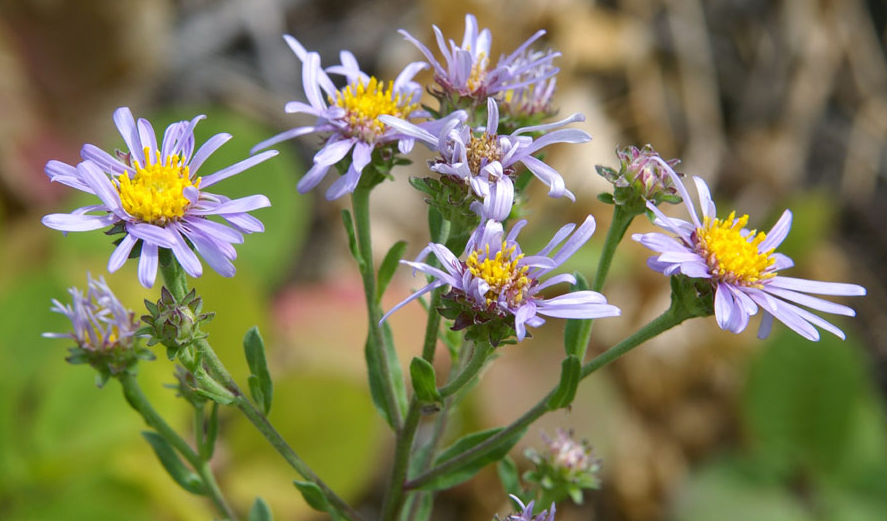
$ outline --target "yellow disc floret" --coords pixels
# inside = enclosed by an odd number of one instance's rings
[[[157,158],[152,164],[150,160],[149,148],[145,147],[145,155],[147,164],[143,166],[134,160],[135,176],[123,174],[118,177],[118,189],[123,208],[131,215],[142,222],[163,226],[169,222],[181,219],[191,202],[183,195],[184,189],[191,186],[198,187],[201,179],[191,180],[188,166],[183,165],[184,160],[183,156],[168,156],[162,160],[159,151],[155,153]]]
[[[469,168],[473,175],[479,175],[482,166],[490,162],[500,160],[502,154],[497,135],[484,132],[480,137],[472,135],[468,144],[466,153],[468,161]]]
[[[763,252],[759,252],[759,245],[766,239],[766,234],[753,230],[744,235],[741,232],[748,220],[748,214],[736,219],[733,211],[726,220],[704,217],[703,226],[696,229],[696,251],[705,259],[714,278],[724,282],[745,286],[760,287],[762,281],[773,277],[777,273],[765,271],[775,262],[772,249]]]
[[[487,282],[490,287],[485,296],[487,305],[499,301],[501,296],[505,296],[507,302],[511,305],[516,305],[523,301],[531,284],[531,280],[527,275],[530,266],[518,266],[519,261],[523,258],[523,254],[515,256],[516,246],[507,247],[507,243],[503,242],[500,250],[491,258],[488,244],[483,251],[476,250],[471,253],[466,261],[466,265],[473,276],[480,278]],[[483,254],[483,260],[478,259]]]
[[[484,85],[486,79],[488,60],[485,53],[480,52],[470,71],[469,77],[466,81],[466,86],[471,94]]]
[[[410,114],[418,108],[417,104],[409,103],[402,94],[394,92],[393,83],[389,81],[387,87],[374,77],[370,77],[369,81],[365,83],[361,81],[347,86],[336,94],[336,99],[330,98],[330,103],[345,110],[346,114],[345,118],[349,126],[348,132],[351,137],[357,137],[368,143],[372,143],[385,131],[385,124],[377,119],[382,115],[388,115],[402,119],[406,119]]]

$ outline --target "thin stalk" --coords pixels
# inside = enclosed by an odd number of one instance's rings
[[[467,364],[450,382],[438,390],[441,396],[445,398],[454,394],[461,389],[477,375],[484,365],[493,349],[491,345],[487,343],[474,344],[472,355]]]
[[[614,214],[607,234],[594,280],[592,286],[593,291],[600,292],[603,287],[617,247],[632,221],[637,214],[626,209],[620,205],[614,205]]]
[[[413,442],[420,418],[420,405],[414,393],[411,400],[403,427],[397,437],[395,449],[395,456],[390,479],[388,484],[386,497],[384,501],[380,518],[383,521],[395,521],[398,517],[403,505],[404,482],[406,481]]]
[[[216,482],[208,462],[202,459],[166,422],[153,407],[142,391],[134,375],[124,374],[119,377],[125,397],[130,404],[159,435],[181,454],[197,473],[207,490],[208,495],[220,513],[232,521],[237,521],[238,517],[225,500],[223,495]]]
[[[548,411],[547,400],[557,391],[556,386],[532,408],[511,424],[483,442],[427,471],[404,484],[407,489],[414,489],[457,468],[465,462],[476,456],[494,447],[503,440],[528,426]],[[627,352],[638,345],[679,324],[694,315],[673,303],[671,307],[658,317],[646,325],[640,330],[598,356],[582,367],[581,375],[583,379]]]
[[[361,270],[368,314],[368,332],[371,348],[376,350],[383,384],[382,388],[390,418],[395,431],[400,431],[403,425],[403,420],[394,391],[390,366],[392,362],[388,358],[380,325],[381,311],[376,301],[376,284],[372,253],[370,228],[369,205],[370,188],[358,186],[352,194],[352,203],[359,254],[361,258]]]

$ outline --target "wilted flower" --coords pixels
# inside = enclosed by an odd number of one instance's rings
[[[524,475],[525,481],[537,483],[543,490],[543,498],[556,502],[568,496],[577,504],[582,504],[582,489],[599,488],[600,481],[595,474],[601,469],[601,461],[593,456],[593,449],[585,440],[578,442],[572,438],[572,434],[559,428],[554,438],[550,438],[543,433],[542,437],[547,447],[540,453],[532,449],[527,450],[526,455],[537,467]]]
[[[490,96],[497,96],[509,90],[519,89],[531,84],[536,84],[557,74],[558,69],[552,65],[553,59],[561,54],[555,52],[539,53],[527,52],[528,46],[545,34],[545,30],[538,31],[509,56],[502,55],[494,67],[490,67],[490,49],[492,38],[489,29],[478,30],[477,19],[469,13],[465,18],[465,32],[461,45],[457,45],[452,39],[447,45],[438,26],[433,27],[439,49],[445,63],[440,63],[429,48],[404,30],[399,31],[407,40],[415,45],[426,58],[435,71],[435,80],[442,90],[439,94],[469,97],[480,102]]]
[[[519,163],[549,187],[550,197],[565,197],[575,201],[574,195],[565,186],[565,182],[559,173],[533,155],[546,146],[556,143],[580,143],[589,141],[591,137],[583,130],[559,128],[576,121],[584,121],[584,116],[578,113],[558,122],[521,128],[506,136],[498,135],[499,117],[498,105],[492,97],[487,99],[488,122],[482,133],[476,132],[460,118],[449,118],[441,128],[439,136],[406,121],[387,117],[382,118],[387,124],[405,134],[416,138],[441,155],[429,168],[443,176],[450,176],[464,183],[482,202],[472,208],[484,219],[504,220],[510,213],[514,196],[514,189],[512,177],[520,173],[516,168]],[[550,131],[536,140],[526,134]]]
[[[139,324],[133,312],[123,306],[110,289],[103,278],[95,279],[88,274],[88,289],[85,294],[75,286],[69,289],[72,300],[72,304],[64,304],[53,298],[51,311],[65,315],[71,322],[74,331],[67,333],[42,333],[45,338],[71,338],[77,345],[69,350],[70,354],[67,360],[73,364],[88,363],[100,372],[97,382],[100,386],[111,376],[115,376],[134,368],[139,359],[153,359],[153,354],[137,345],[136,336]]]
[[[138,277],[143,286],[150,288],[155,281],[158,262],[158,248],[169,248],[186,272],[195,278],[202,275],[202,267],[191,245],[214,270],[224,276],[234,276],[235,270],[232,261],[237,257],[233,245],[243,243],[243,233],[263,232],[263,224],[247,212],[271,205],[265,195],[254,195],[234,200],[202,190],[226,178],[237,174],[276,155],[277,151],[269,151],[244,160],[204,177],[197,176],[198,170],[209,156],[232,137],[228,134],[218,134],[212,137],[195,152],[194,126],[205,116],[171,124],[166,130],[159,148],[154,130],[146,119],[134,121],[131,111],[126,107],[115,110],[114,120],[129,150],[113,156],[90,144],[84,146],[81,153],[84,160],[75,167],[58,161],[48,161],[45,170],[50,179],[95,195],[100,199],[100,204],[81,207],[68,214],[49,214],[42,219],[44,226],[63,231],[88,231],[114,225],[111,233],[126,233],[109,259],[108,270],[113,273],[122,266],[137,244],[141,243]],[[206,218],[220,216],[230,227]]]
[[[535,255],[525,256],[516,240],[518,233],[527,224],[525,220],[518,221],[506,235],[500,222],[490,220],[478,227],[469,239],[464,252],[465,260],[461,261],[442,244],[430,243],[418,256],[415,261],[400,261],[414,269],[431,276],[433,281],[391,309],[382,320],[404,305],[435,288],[448,285],[451,289],[447,297],[459,306],[461,313],[453,327],[459,329],[492,321],[504,324],[514,331],[519,342],[527,335],[526,326],[540,327],[545,321],[540,315],[562,318],[585,319],[618,316],[620,309],[608,304],[604,296],[594,291],[578,291],[546,299],[539,294],[542,290],[558,283],[576,283],[575,276],[568,274],[558,274],[545,281],[539,280],[569,258],[592,236],[595,226],[594,218],[589,216],[580,226],[569,224],[561,228],[547,246]],[[443,268],[438,268],[422,262],[432,252]],[[553,256],[548,255],[563,242],[563,244]],[[492,338],[494,346],[500,338]]]
[[[302,63],[302,81],[308,104],[296,101],[287,103],[284,110],[288,113],[307,113],[317,118],[313,125],[296,127],[258,144],[253,148],[254,152],[279,142],[309,133],[329,133],[324,146],[314,156],[313,165],[299,182],[297,188],[301,194],[309,191],[323,179],[331,167],[341,161],[350,153],[350,165],[346,173],[332,184],[326,194],[327,199],[335,199],[354,190],[375,149],[396,142],[401,153],[408,153],[413,147],[413,138],[402,134],[384,124],[379,117],[385,115],[411,120],[428,117],[428,113],[420,108],[421,86],[412,80],[415,74],[428,66],[423,62],[412,62],[391,82],[385,83],[361,71],[354,56],[348,51],[340,52],[342,64],[322,70],[319,53],[307,51],[293,36],[283,35],[286,42]],[[343,89],[337,89],[326,72],[343,75],[348,83]]]
[[[545,116],[552,115],[555,111],[552,106],[552,98],[556,88],[556,74],[558,70],[553,64],[551,58],[558,55],[552,51],[533,51],[526,49],[514,60],[515,64],[534,64],[525,73],[526,78],[537,78],[519,86],[506,90],[502,95],[501,103],[503,113],[509,116],[516,117]]]
[[[535,501],[530,501],[526,506],[516,495],[509,495],[519,506],[522,512],[508,515],[503,521],[554,521],[556,510],[555,504],[552,502],[549,509],[534,515],[533,511]]]
[[[658,205],[662,202],[676,203],[680,202],[680,197],[670,175],[662,163],[673,169],[680,161],[679,159],[663,160],[651,145],[647,144],[642,149],[632,146],[619,150],[616,153],[621,162],[619,171],[600,165],[596,167],[598,173],[607,179],[615,188],[613,198],[616,204],[629,204],[637,202],[642,209],[646,200]],[[675,173],[679,177],[683,177],[683,173]]]
[[[703,217],[701,222],[682,182],[665,162],[656,158],[662,168],[667,171],[686,205],[692,222],[667,217],[650,202],[647,207],[658,216],[654,223],[678,236],[674,237],[661,233],[634,234],[632,238],[660,254],[648,259],[648,267],[667,275],[682,274],[692,278],[709,279],[714,291],[714,309],[718,324],[723,329],[738,333],[746,328],[750,316],[756,314],[759,307],[765,311],[757,334],[762,339],[770,333],[773,316],[807,339],[818,340],[820,335],[814,325],[826,330],[843,339],[845,334],[832,324],[795,304],[826,312],[852,316],[856,313],[849,307],[811,296],[805,293],[842,296],[859,296],[867,294],[865,288],[854,284],[823,282],[781,276],[778,272],[793,266],[793,260],[775,251],[790,231],[792,215],[787,209],[768,233],[746,230],[747,214],[737,218],[734,211],[725,219],[719,219],[707,185],[700,177],[694,177]]]

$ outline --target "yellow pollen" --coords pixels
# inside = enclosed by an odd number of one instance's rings
[[[765,272],[776,260],[772,257],[773,249],[759,253],[759,245],[766,239],[766,234],[752,230],[744,236],[740,233],[748,221],[748,214],[736,219],[733,211],[726,220],[704,218],[702,227],[696,229],[696,251],[705,259],[712,274],[716,279],[728,283],[761,288],[760,282],[776,276],[776,271]]]
[[[468,144],[467,151],[468,162],[470,171],[475,175],[479,175],[481,168],[486,164],[490,162],[499,160],[501,157],[501,150],[498,143],[498,135],[494,134],[492,135],[485,133],[479,137],[472,135]]]
[[[476,250],[471,253],[465,262],[471,274],[486,281],[491,286],[485,296],[487,305],[499,300],[504,295],[510,304],[517,305],[524,299],[531,282],[527,274],[529,266],[518,267],[518,262],[525,256],[522,254],[515,256],[516,246],[507,247],[507,243],[503,242],[500,251],[496,253],[494,257],[490,257],[489,245],[486,246],[484,251]],[[479,260],[480,253],[484,253],[484,260]]]
[[[145,155],[147,164],[143,166],[134,160],[135,175],[131,177],[126,174],[118,176],[118,189],[123,207],[130,215],[144,222],[162,226],[169,222],[181,219],[190,203],[183,193],[184,189],[191,186],[199,187],[201,178],[191,181],[188,166],[183,165],[184,160],[183,156],[167,156],[162,162],[159,151],[156,152],[156,159],[152,164],[149,148],[145,146]]]
[[[389,81],[387,87],[372,76],[367,83],[359,80],[354,84],[350,84],[337,93],[335,99],[330,97],[330,103],[345,110],[351,137],[357,137],[370,144],[385,131],[385,124],[377,119],[382,115],[388,115],[402,119],[406,119],[410,114],[418,108],[418,104],[408,102],[402,95],[394,92],[393,82]]]
[[[480,52],[472,68],[469,77],[466,82],[469,92],[473,92],[482,86],[483,86],[487,73],[487,68],[488,60],[484,52]]]

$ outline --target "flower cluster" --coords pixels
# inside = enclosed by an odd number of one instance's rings
[[[233,244],[243,243],[243,234],[264,231],[262,223],[248,212],[271,205],[266,195],[254,195],[232,200],[224,196],[210,193],[204,189],[275,156],[277,151],[267,151],[203,177],[196,174],[209,156],[232,137],[228,134],[217,134],[195,151],[194,127],[204,116],[170,124],[159,143],[151,124],[145,119],[135,121],[130,110],[124,107],[115,111],[114,120],[128,149],[113,156],[93,145],[84,145],[81,154],[84,161],[74,166],[52,160],[44,168],[51,181],[64,184],[99,197],[99,203],[78,208],[69,214],[50,214],[43,218],[43,225],[66,232],[94,230],[112,226],[111,232],[125,234],[110,257],[108,271],[117,271],[140,245],[138,274],[141,284],[148,288],[153,287],[158,265],[159,249],[170,249],[187,274],[198,278],[202,273],[202,266],[191,247],[215,270],[223,276],[234,276],[235,270],[232,261],[237,257]],[[210,220],[209,216],[221,217],[229,226]]]
[[[503,521],[554,521],[556,510],[555,504],[551,503],[550,509],[541,511],[537,514],[534,514],[534,500],[525,505],[516,495],[509,495],[519,506],[522,512],[508,515]]]
[[[658,153],[649,144],[640,149],[632,146],[617,151],[616,154],[620,161],[620,167],[618,171],[612,168],[600,165],[596,167],[598,173],[614,185],[615,189],[611,197],[605,198],[606,202],[622,205],[630,205],[637,202],[642,207],[648,200],[657,205],[663,202],[674,203],[680,202],[678,191],[671,178],[661,163],[661,159]],[[673,169],[680,161],[676,159],[672,159],[663,163]],[[676,173],[678,177],[683,177],[683,173]]]
[[[536,483],[543,490],[543,497],[555,502],[569,496],[574,503],[582,504],[582,489],[599,488],[600,481],[596,474],[601,469],[601,461],[593,456],[593,448],[585,441],[577,442],[572,437],[572,433],[558,429],[554,438],[550,438],[543,433],[542,437],[546,447],[541,453],[529,448],[525,454],[534,464],[536,468],[523,475],[526,481]]]

